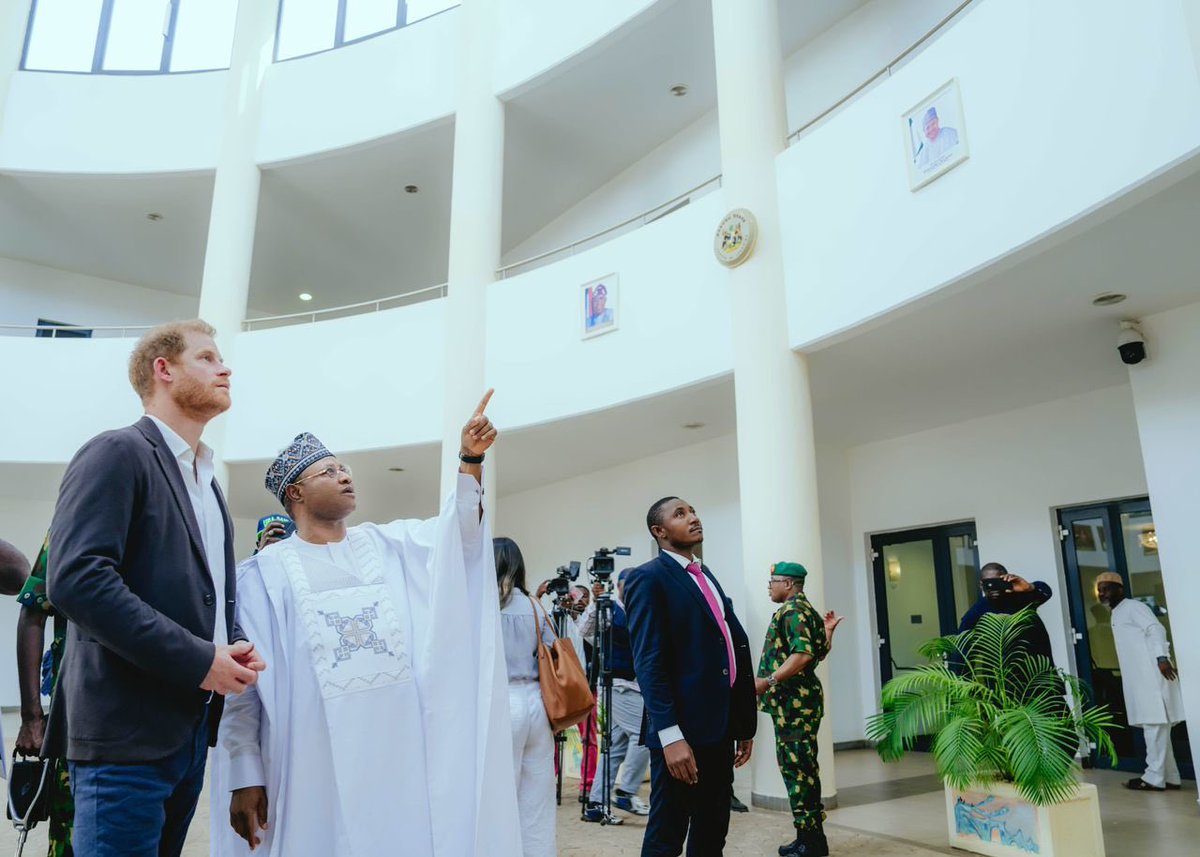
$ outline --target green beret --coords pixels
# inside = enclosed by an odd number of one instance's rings
[[[798,578],[802,579],[805,578],[808,572],[804,566],[798,563],[783,562],[779,562],[774,565],[772,572],[774,576]]]

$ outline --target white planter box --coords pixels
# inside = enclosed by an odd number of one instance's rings
[[[1035,854],[1041,857],[1105,857],[1096,786],[1084,783],[1079,785],[1075,797],[1063,803],[1040,807],[1025,800],[1008,784],[998,783],[989,787],[959,791],[946,787],[945,792],[950,845],[955,848],[993,857],[1027,857]]]

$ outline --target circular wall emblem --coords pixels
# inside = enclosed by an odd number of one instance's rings
[[[753,214],[748,209],[740,208],[731,211],[721,220],[714,237],[714,254],[719,262],[728,267],[736,267],[748,259],[752,253],[757,236],[757,223]]]

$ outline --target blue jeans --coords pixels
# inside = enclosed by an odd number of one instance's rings
[[[73,850],[76,857],[177,857],[181,853],[203,784],[208,750],[208,712],[206,708],[189,743],[166,758],[148,763],[123,764],[100,762],[70,762],[70,781],[75,803]]]

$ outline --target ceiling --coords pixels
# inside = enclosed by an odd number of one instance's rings
[[[0,255],[183,295],[199,295],[213,187],[211,174],[126,175],[87,175],[0,174]],[[162,219],[154,223],[145,216],[150,213],[162,214]]]
[[[381,298],[442,283],[446,280],[453,139],[453,121],[443,120],[374,143],[263,170],[249,304],[253,315],[284,314]],[[572,59],[507,94],[503,247],[515,246],[662,143],[716,107],[710,0],[663,0]],[[184,295],[199,294],[214,179],[211,173],[107,176],[0,174],[0,255]],[[820,3],[784,2],[780,8],[783,46],[788,54],[858,7],[864,0],[828,0]],[[667,90],[677,82],[689,85],[687,97],[675,98]],[[149,211],[164,214],[160,222],[145,220]],[[310,303],[297,300],[301,291],[314,295]],[[406,184],[418,185],[419,194],[405,194]]]

